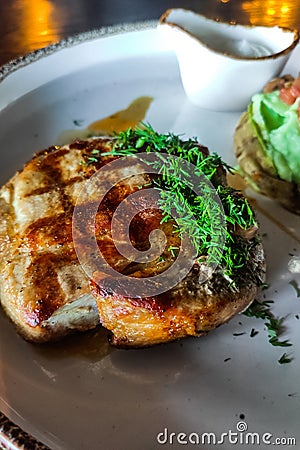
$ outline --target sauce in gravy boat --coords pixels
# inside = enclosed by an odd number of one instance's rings
[[[159,20],[158,29],[164,39],[168,40],[169,46],[176,52],[183,86],[188,97],[193,103],[201,107],[215,110],[228,111],[245,109],[253,94],[260,92],[265,83],[280,73],[295,46],[299,39],[299,31],[280,27],[254,26],[220,22],[203,16],[192,11],[181,9],[168,9]]]

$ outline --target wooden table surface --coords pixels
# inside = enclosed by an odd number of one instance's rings
[[[83,32],[110,25],[149,20],[157,20],[166,9],[172,7],[182,7],[195,10],[212,18],[218,17],[230,21],[237,21],[243,23],[277,25],[300,28],[300,0],[157,0],[0,0],[0,65],[5,64],[11,60],[27,53],[57,42],[62,39]],[[0,413],[0,449],[3,442],[1,436],[15,442],[17,448],[46,448],[42,446],[36,447],[25,433],[19,441],[19,431]]]
[[[97,28],[115,24],[156,19],[169,7],[182,7],[200,12],[210,17],[218,17],[228,20],[233,20],[245,23],[279,24],[285,26],[300,27],[300,0],[163,0],[0,0],[0,65],[4,64],[13,58],[56,42],[66,37]]]

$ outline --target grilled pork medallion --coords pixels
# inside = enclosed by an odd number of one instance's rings
[[[113,344],[122,347],[141,347],[169,341],[186,336],[199,336],[220,325],[245,308],[252,302],[265,278],[264,255],[253,212],[241,194],[226,186],[224,167],[218,155],[209,155],[208,150],[194,141],[183,142],[173,135],[160,135],[148,127],[144,129],[121,133],[114,138],[95,138],[77,141],[62,147],[52,147],[36,154],[0,191],[0,207],[2,219],[0,227],[1,271],[1,302],[5,311],[25,340],[44,342],[59,339],[71,332],[92,329],[100,323],[111,331]],[[201,282],[211,238],[207,233],[209,216],[199,198],[179,183],[175,183],[170,173],[162,179],[159,175],[149,175],[146,168],[142,171],[139,162],[125,162],[121,179],[105,196],[93,217],[88,214],[100,200],[96,189],[91,189],[89,196],[76,206],[78,212],[82,208],[81,224],[72,231],[74,209],[81,191],[97,171],[120,156],[133,154],[142,151],[163,152],[185,158],[203,171],[213,184],[223,204],[227,227],[227,240],[216,269],[205,283]],[[93,249],[91,242],[95,240],[108,265],[123,277],[146,278],[161,274],[175,263],[181,242],[180,230],[161,197],[162,190],[175,199],[172,207],[176,208],[176,196],[174,190],[184,195],[196,222],[196,230],[193,235],[197,252],[190,271],[175,287],[150,297],[119,293],[117,275],[115,281],[116,290],[109,284],[104,265],[98,264],[91,278],[81,267],[76,251],[92,257]],[[160,229],[167,238],[161,255],[149,262],[135,262],[120,253],[116,244],[123,239],[121,223],[118,233],[113,235],[111,226],[116,209],[133,193],[146,191],[149,187],[157,189],[156,207],[140,204],[140,211],[134,215],[129,230],[131,246],[141,252],[148,251],[150,232]],[[103,172],[100,189],[114,183],[114,171]],[[74,232],[76,239],[76,250],[74,243]]]

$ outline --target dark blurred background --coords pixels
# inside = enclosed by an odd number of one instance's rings
[[[238,21],[242,23],[280,25],[300,28],[300,0],[157,0],[0,0],[0,64],[3,64],[13,58],[58,41],[68,36],[100,27],[123,23],[150,20],[157,20],[166,9],[172,7],[181,7],[194,10],[213,18],[219,17],[228,21]]]

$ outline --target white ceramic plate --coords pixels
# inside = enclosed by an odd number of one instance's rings
[[[295,438],[300,446],[299,418],[300,414],[300,333],[299,328],[300,300],[289,281],[300,282],[299,275],[288,272],[288,261],[299,252],[299,241],[286,233],[289,229],[298,239],[300,219],[263,198],[258,198],[260,207],[287,226],[284,231],[264,214],[259,214],[267,256],[269,289],[263,295],[275,302],[272,308],[275,315],[286,317],[284,338],[292,342],[293,346],[286,349],[269,345],[263,321],[241,315],[204,337],[138,351],[108,350],[100,333],[98,350],[85,338],[79,337],[74,344],[66,343],[64,347],[42,348],[28,344],[19,337],[2,312],[0,318],[0,408],[7,416],[51,448],[72,450],[83,449],[132,450],[183,447],[177,440],[195,440],[205,432],[215,433],[218,441],[223,433],[238,432],[239,444],[234,444],[235,435],[223,437],[222,449],[243,448],[242,440],[246,433],[258,433],[262,448],[270,448],[262,442],[264,433],[271,433],[270,443],[277,438]],[[0,118],[1,184],[37,150],[53,144],[65,129],[77,128],[73,121],[80,121],[82,128],[95,120],[124,108],[133,100],[141,96],[152,96],[154,99],[145,118],[157,131],[183,133],[190,137],[196,137],[213,151],[219,152],[227,162],[234,163],[233,148],[233,132],[240,113],[219,113],[202,110],[190,104],[184,95],[174,54],[159,41],[155,28],[145,26],[135,30],[125,28],[119,33],[84,35],[2,69],[3,80],[0,84]],[[277,361],[285,351],[294,357],[292,363],[281,365]],[[160,435],[160,444],[156,436],[168,429],[168,444],[163,445],[166,435]],[[249,337],[253,328],[260,332],[254,337]],[[247,425],[248,431],[243,433],[240,421]],[[297,73],[292,59],[289,67]],[[207,440],[203,448],[210,447]],[[252,434],[249,439],[259,439]]]

